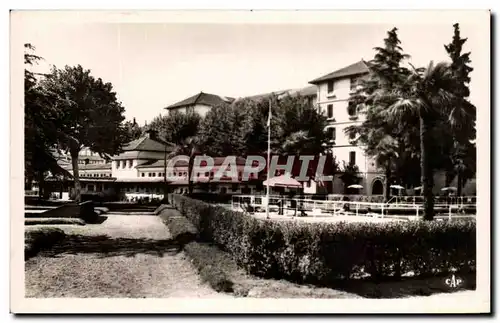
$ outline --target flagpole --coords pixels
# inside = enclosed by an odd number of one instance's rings
[[[269,195],[269,186],[270,172],[269,168],[270,162],[270,144],[271,124],[271,99],[269,99],[269,108],[268,125],[267,123],[268,129],[268,140],[267,159],[266,164],[267,174],[266,181],[267,179],[267,184],[266,197],[267,201],[266,212],[266,218],[269,219],[269,202],[270,204]]]

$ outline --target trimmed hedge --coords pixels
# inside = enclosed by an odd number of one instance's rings
[[[229,278],[227,273],[222,269],[220,264],[217,261],[221,252],[216,246],[211,246],[194,241],[187,244],[184,249],[186,253],[192,260],[193,265],[197,268],[202,280],[210,284],[213,289],[219,292],[233,292],[233,283]]]
[[[197,239],[198,237],[198,232],[194,225],[185,217],[180,215],[176,212],[168,212],[168,210],[163,211],[165,212],[160,212],[159,216],[168,227],[173,240],[177,241],[181,245],[183,246],[188,243]]]
[[[30,230],[25,232],[25,259],[28,259],[34,256],[42,250],[48,249],[57,243],[63,240],[66,236],[63,230],[56,228],[43,228],[36,230]]]
[[[285,278],[293,281],[326,284],[336,280],[370,276],[376,279],[393,277],[398,278],[404,274],[411,273],[416,276],[434,275],[453,271],[474,272],[476,262],[476,221],[465,220],[447,221],[417,221],[374,223],[341,222],[337,223],[308,223],[258,220],[242,213],[215,206],[183,196],[172,195],[173,203],[198,229],[201,238],[206,241],[212,241],[231,253],[235,260],[251,274],[271,278]]]

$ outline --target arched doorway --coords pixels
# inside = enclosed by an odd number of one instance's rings
[[[373,182],[372,187],[372,195],[383,195],[383,190],[384,190],[382,181],[379,179],[377,179]]]

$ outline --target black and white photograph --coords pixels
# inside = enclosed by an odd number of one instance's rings
[[[15,313],[109,312],[202,313],[490,313],[490,12],[486,10],[456,11],[184,11],[175,12],[15,10],[11,12],[11,176],[11,311]]]

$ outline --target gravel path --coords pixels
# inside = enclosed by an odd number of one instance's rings
[[[178,251],[178,246],[172,241],[167,228],[157,216],[119,215],[108,214],[108,219],[101,224],[81,226],[61,225],[55,226],[72,235],[62,244],[27,261],[25,267],[26,297],[131,297],[135,298],[148,297],[231,297],[228,295],[217,293],[201,281],[194,268],[184,254]],[[31,226],[28,230],[35,230],[38,226]]]

